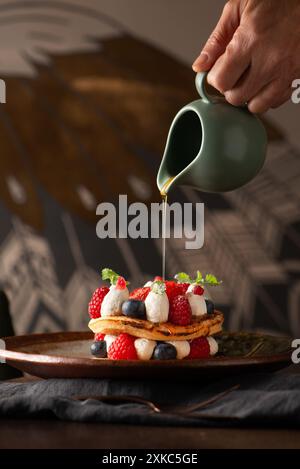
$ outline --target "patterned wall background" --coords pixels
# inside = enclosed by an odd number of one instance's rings
[[[7,87],[7,103],[0,106],[0,282],[10,299],[16,333],[86,328],[86,307],[91,292],[99,283],[99,268],[110,266],[128,276],[133,286],[161,270],[161,244],[156,240],[98,240],[95,231],[96,221],[95,208],[100,201],[115,201],[119,194],[128,194],[129,201],[159,201],[155,179],[170,122],[179,108],[196,97],[193,76],[189,68],[152,45],[131,34],[113,19],[101,14],[101,0],[95,8],[88,7],[84,1],[34,0],[5,2],[0,0],[0,77],[5,79]],[[270,140],[267,163],[259,176],[251,183],[238,191],[221,195],[202,194],[186,187],[174,191],[172,200],[205,202],[205,246],[199,251],[185,251],[182,240],[170,240],[167,244],[167,269],[170,275],[182,270],[191,272],[199,268],[203,271],[212,271],[224,280],[223,286],[211,292],[214,299],[226,314],[227,326],[232,329],[258,329],[298,335],[300,329],[300,155],[276,128],[266,123]]]

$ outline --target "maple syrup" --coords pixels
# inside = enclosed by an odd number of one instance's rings
[[[174,176],[172,176],[166,181],[161,190],[160,193],[162,200],[162,277],[165,281],[166,269],[166,228],[167,216],[167,204],[168,194],[167,196],[168,189],[174,178]]]

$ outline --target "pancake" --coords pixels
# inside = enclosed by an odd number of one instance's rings
[[[215,334],[221,332],[224,319],[222,312],[215,311],[213,314],[207,314],[193,320],[192,324],[185,326],[179,326],[167,322],[156,324],[146,320],[130,318],[124,315],[93,319],[90,320],[89,327],[94,333],[100,333],[114,335],[118,335],[121,333],[126,333],[139,338],[144,338],[157,341],[191,340],[200,337],[210,336]]]

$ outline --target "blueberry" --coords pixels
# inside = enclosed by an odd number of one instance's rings
[[[96,357],[100,358],[104,358],[107,356],[106,343],[105,341],[95,341],[91,346],[91,353]]]
[[[205,299],[207,311],[207,314],[212,314],[214,311],[214,303],[210,300]]]
[[[176,359],[177,355],[177,351],[175,347],[171,344],[165,343],[161,343],[157,344],[154,350],[152,358],[158,360],[167,360]]]
[[[146,314],[145,303],[142,301],[134,299],[129,299],[122,304],[122,313],[126,316],[139,319],[146,319]]]

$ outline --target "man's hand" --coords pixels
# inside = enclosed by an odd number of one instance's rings
[[[293,80],[300,77],[300,0],[230,0],[226,4],[218,24],[193,65],[193,69],[197,72],[210,70],[208,74],[208,83],[224,94],[228,102],[237,106],[247,103],[250,111],[254,113],[262,113],[273,107],[278,107],[290,98],[292,92],[291,85]]]

